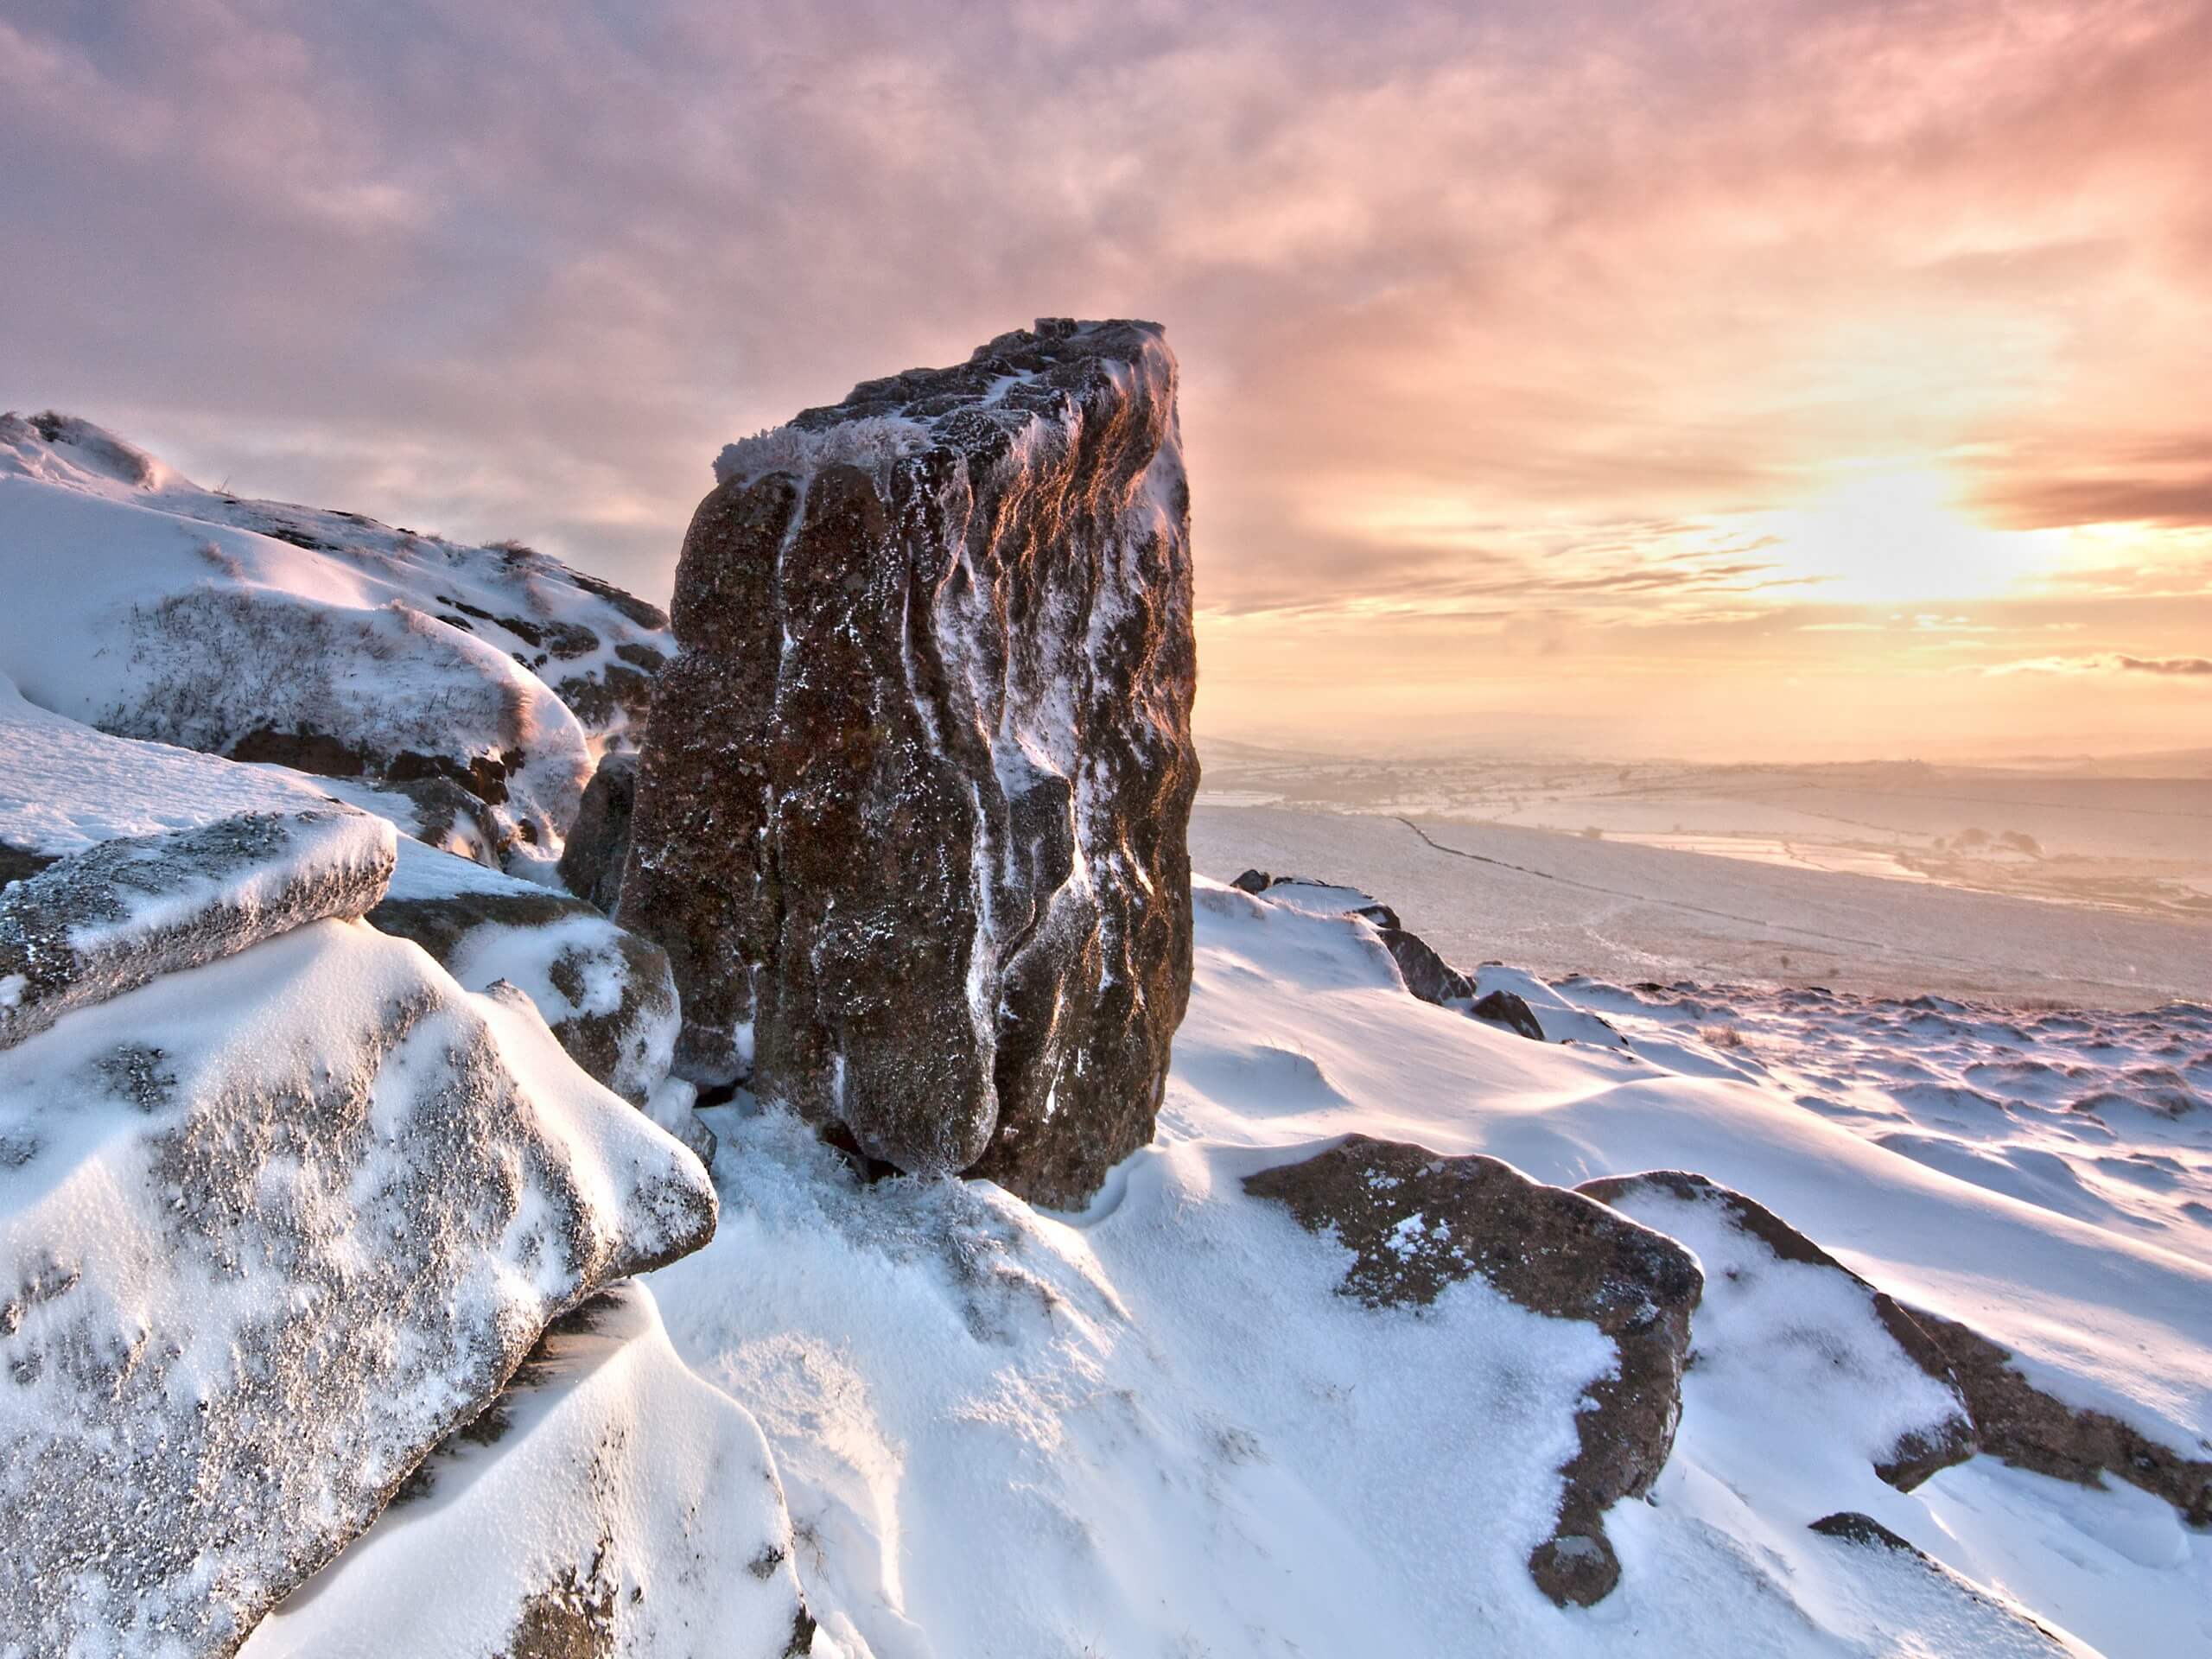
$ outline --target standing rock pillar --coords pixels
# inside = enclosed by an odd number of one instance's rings
[[[704,1085],[737,1082],[847,1131],[865,1153],[912,1172],[984,1173],[1040,1204],[1077,1206],[1152,1132],[1192,972],[1187,820],[1199,772],[1189,728],[1195,680],[1187,500],[1176,410],[1176,365],[1156,324],[1048,319],[981,346],[964,365],[883,378],[724,451],[683,544],[672,613],[680,653],[658,682],[617,918],[667,949],[683,999],[677,1071]]]

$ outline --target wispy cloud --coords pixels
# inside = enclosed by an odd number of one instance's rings
[[[2093,655],[2047,657],[1989,665],[1980,671],[1992,676],[2031,673],[2074,675],[2140,674],[2167,677],[2212,677],[2212,658],[2199,657],[2143,658],[2117,652]]]
[[[1707,673],[1662,636],[1755,624],[1821,596],[1783,550],[1725,529],[1809,498],[1839,461],[1888,452],[1954,456],[1995,521],[2025,528],[2126,521],[2182,538],[2212,524],[2202,390],[2212,378],[2212,193],[2205,189],[2202,66],[2212,58],[2212,9],[2199,0],[1936,0],[1905,7],[1382,0],[1370,6],[841,0],[668,0],[654,6],[340,8],[307,0],[113,0],[99,7],[15,8],[0,25],[0,226],[17,302],[0,308],[0,402],[73,407],[241,489],[310,498],[475,537],[518,536],[662,592],[719,445],[896,367],[956,359],[977,340],[1040,313],[1138,314],[1164,320],[1181,355],[1207,625],[1429,613],[1458,628],[1463,674],[1488,671],[1465,638],[1517,627],[1659,682]],[[2046,620],[2094,597],[2207,593],[2195,576],[2112,549],[2101,582],[2050,594]],[[2155,617],[2111,639],[2148,660],[2180,647]],[[1207,707],[1226,714],[1237,688],[1216,677]]]

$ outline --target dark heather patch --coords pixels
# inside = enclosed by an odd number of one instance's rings
[[[658,673],[616,918],[667,949],[686,1016],[677,1070],[702,1087],[741,1080],[818,1123],[842,1122],[867,1154],[913,1173],[985,1175],[1036,1203],[1075,1207],[1152,1134],[1192,969],[1187,824],[1199,769],[1188,725],[1196,677],[1187,488],[1179,472],[1173,370],[1155,324],[1050,319],[982,346],[966,364],[861,384],[842,404],[800,412],[790,432],[819,435],[882,417],[902,416],[923,434],[912,453],[793,472],[729,467],[691,520],[674,586],[678,657]],[[1052,731],[1052,755],[1011,734]],[[1039,423],[1071,437],[1033,442]],[[731,1034],[750,1026],[749,1058]]]
[[[813,1642],[817,1624],[803,1601],[794,1611],[790,1636],[782,1652],[782,1659],[802,1659],[813,1652]]]
[[[1943,1349],[1916,1318],[1885,1293],[1847,1268],[1811,1240],[1753,1199],[1699,1174],[1669,1170],[1601,1179],[1580,1184],[1575,1191],[1609,1205],[1643,1192],[1661,1194],[1679,1202],[1717,1205],[1731,1226],[1764,1244],[1778,1260],[1814,1267],[1839,1274],[1864,1293],[1881,1325],[1916,1367],[1946,1388],[1956,1408],[1946,1421],[1905,1433],[1874,1469],[1881,1479],[1902,1491],[1910,1491],[1940,1469],[1965,1461],[1978,1449],[1975,1425],[1967,1396]]]
[[[1284,1203],[1307,1230],[1333,1237],[1354,1255],[1338,1292],[1373,1307],[1429,1308],[1446,1286],[1477,1276],[1522,1306],[1546,1315],[1590,1322],[1615,1343],[1617,1371],[1588,1384],[1575,1419],[1580,1449],[1561,1469],[1565,1487],[1554,1535],[1532,1552],[1529,1567],[1540,1589],[1559,1605],[1592,1605],[1618,1584],[1620,1566],[1604,1530],[1603,1512],[1617,1500],[1648,1491],[1669,1453],[1680,1414],[1680,1379],[1703,1280],[1693,1256],[1675,1242],[1577,1193],[1535,1182],[1503,1161],[1476,1154],[1449,1158],[1418,1147],[1356,1136],[1309,1160],[1247,1177],[1246,1192]],[[1416,1217],[1424,1225],[1411,1235],[1400,1228]]]
[[[179,1079],[162,1050],[141,1044],[125,1043],[95,1061],[95,1069],[105,1090],[142,1111],[154,1111],[172,1103]]]
[[[619,1587],[600,1576],[603,1552],[583,1573],[568,1567],[550,1585],[526,1599],[516,1626],[497,1659],[612,1659],[617,1649],[616,1606]]]

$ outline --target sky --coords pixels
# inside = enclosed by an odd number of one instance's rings
[[[331,4],[328,0],[0,0],[0,407],[62,409],[101,422],[207,483],[481,540],[514,536],[661,600],[720,445],[901,367],[959,361],[981,340],[1044,314],[1158,319],[1179,356],[1198,577],[1202,734],[1266,742],[1740,760],[2134,753],[2212,742],[2212,2],[1707,0],[1516,3],[734,3]]]

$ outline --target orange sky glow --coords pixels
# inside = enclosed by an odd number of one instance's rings
[[[116,3],[0,16],[0,130],[17,184],[0,202],[17,298],[0,311],[0,404],[65,407],[113,427],[207,480],[480,537],[516,535],[659,597],[718,446],[882,372],[943,361],[1039,313],[1160,319],[1181,359],[1200,574],[1203,733],[1266,741],[1738,759],[2131,753],[2212,743],[2212,3],[1665,0],[1656,4],[1220,8],[1172,4],[797,5],[741,30],[705,3],[338,16],[310,3]]]

